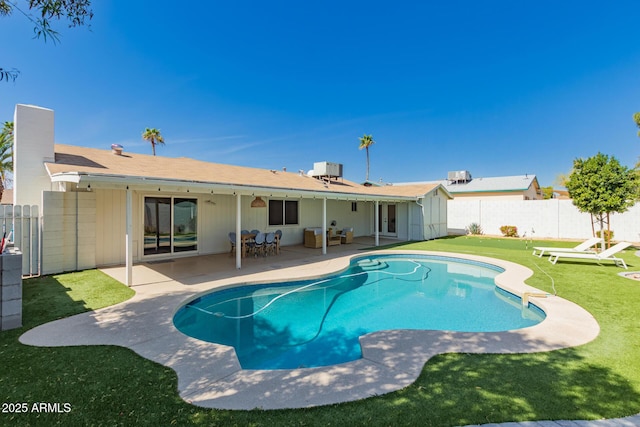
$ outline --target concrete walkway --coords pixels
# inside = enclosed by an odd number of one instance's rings
[[[415,381],[428,359],[438,354],[450,352],[485,353],[515,353],[545,351],[580,345],[595,339],[600,327],[590,314],[576,305],[559,297],[536,298],[535,303],[547,313],[545,321],[533,327],[500,333],[461,333],[437,331],[388,331],[372,333],[361,338],[363,358],[352,362],[322,368],[263,371],[241,369],[233,348],[197,340],[184,335],[173,326],[172,318],[179,307],[202,293],[238,284],[273,282],[318,276],[345,268],[353,255],[366,255],[357,244],[336,249],[325,256],[318,256],[318,251],[296,248],[285,248],[282,255],[258,259],[247,259],[242,270],[235,270],[233,257],[225,255],[186,258],[169,262],[140,264],[134,267],[135,297],[118,305],[52,322],[27,331],[19,340],[25,344],[41,346],[91,345],[112,344],[129,348],[144,357],[174,369],[178,377],[178,389],[182,399],[199,406],[224,409],[273,409],[310,407],[360,399],[402,389]],[[523,283],[533,273],[525,267],[505,261],[475,256],[458,256],[501,266],[506,270],[495,279],[498,285],[517,295],[539,291]],[[501,425],[526,426],[576,426],[640,425],[637,418],[620,420],[596,421],[601,424],[566,422],[510,423]],[[120,281],[124,276],[124,267],[103,270]],[[452,253],[429,253],[448,257]],[[636,424],[621,424],[629,419]]]
[[[640,426],[640,415],[636,415],[630,417],[602,420],[593,420],[589,421],[585,420],[575,420],[541,421],[519,422],[513,422],[494,424],[487,424],[468,426],[467,427],[541,427],[636,427]]]

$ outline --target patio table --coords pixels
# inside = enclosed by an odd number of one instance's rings
[[[241,243],[242,257],[246,257],[247,251],[247,243],[255,239],[256,235],[255,233],[244,233],[246,234],[241,234]]]

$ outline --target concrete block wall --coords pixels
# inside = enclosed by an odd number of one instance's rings
[[[0,255],[0,330],[5,330],[18,328],[22,326],[22,255],[20,251],[10,246],[4,253]]]

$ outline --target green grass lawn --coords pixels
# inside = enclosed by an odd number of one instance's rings
[[[21,345],[17,338],[27,329],[55,319],[117,303],[131,297],[134,292],[97,271],[90,271],[24,280],[24,328],[0,333],[0,399],[2,403],[28,403],[30,413],[0,413],[0,425],[68,426],[83,425],[225,425],[422,425],[445,426],[526,420],[614,418],[640,413],[640,283],[617,275],[623,270],[610,264],[604,265],[583,261],[551,263],[533,256],[523,240],[476,237],[457,237],[393,246],[399,249],[416,249],[470,253],[509,260],[530,267],[535,273],[526,283],[548,292],[553,292],[582,306],[595,316],[601,327],[600,337],[581,347],[536,354],[496,355],[446,354],[431,359],[416,382],[403,390],[360,401],[309,409],[264,411],[225,411],[200,408],[186,403],[178,396],[176,375],[172,370],[140,357],[128,349],[110,346],[40,348]],[[34,402],[70,403],[70,411],[63,413],[39,413],[31,411]],[[640,270],[640,259],[627,249],[622,255],[631,270]],[[551,242],[533,242],[549,247]],[[556,245],[573,246],[569,241]]]

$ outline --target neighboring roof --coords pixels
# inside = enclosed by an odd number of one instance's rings
[[[0,204],[5,204],[12,205],[13,203],[13,189],[4,189],[1,200],[0,199]]]
[[[55,144],[55,163],[46,162],[45,166],[53,181],[63,181],[80,183],[105,182],[133,185],[158,185],[157,182],[170,182],[174,184],[193,185],[250,191],[288,190],[315,193],[338,194],[360,196],[406,198],[421,197],[437,188],[441,188],[439,183],[420,183],[400,187],[392,186],[368,187],[346,180],[332,180],[328,182],[311,177],[306,174],[254,168],[206,162],[183,157],[173,158],[124,152],[122,155],[117,155],[108,150]]]
[[[555,194],[555,198],[560,199],[571,199],[571,198],[568,191],[566,190],[562,190],[554,189],[553,191]]]
[[[422,184],[430,183],[432,184],[439,183],[452,194],[462,193],[483,192],[506,192],[525,191],[533,185],[538,186],[536,175],[518,175],[516,176],[493,177],[483,178],[475,178],[468,182],[462,182],[452,183],[448,180],[444,180],[427,182],[422,182]],[[419,183],[408,183],[404,184],[394,184],[398,186],[403,185],[414,185]]]

